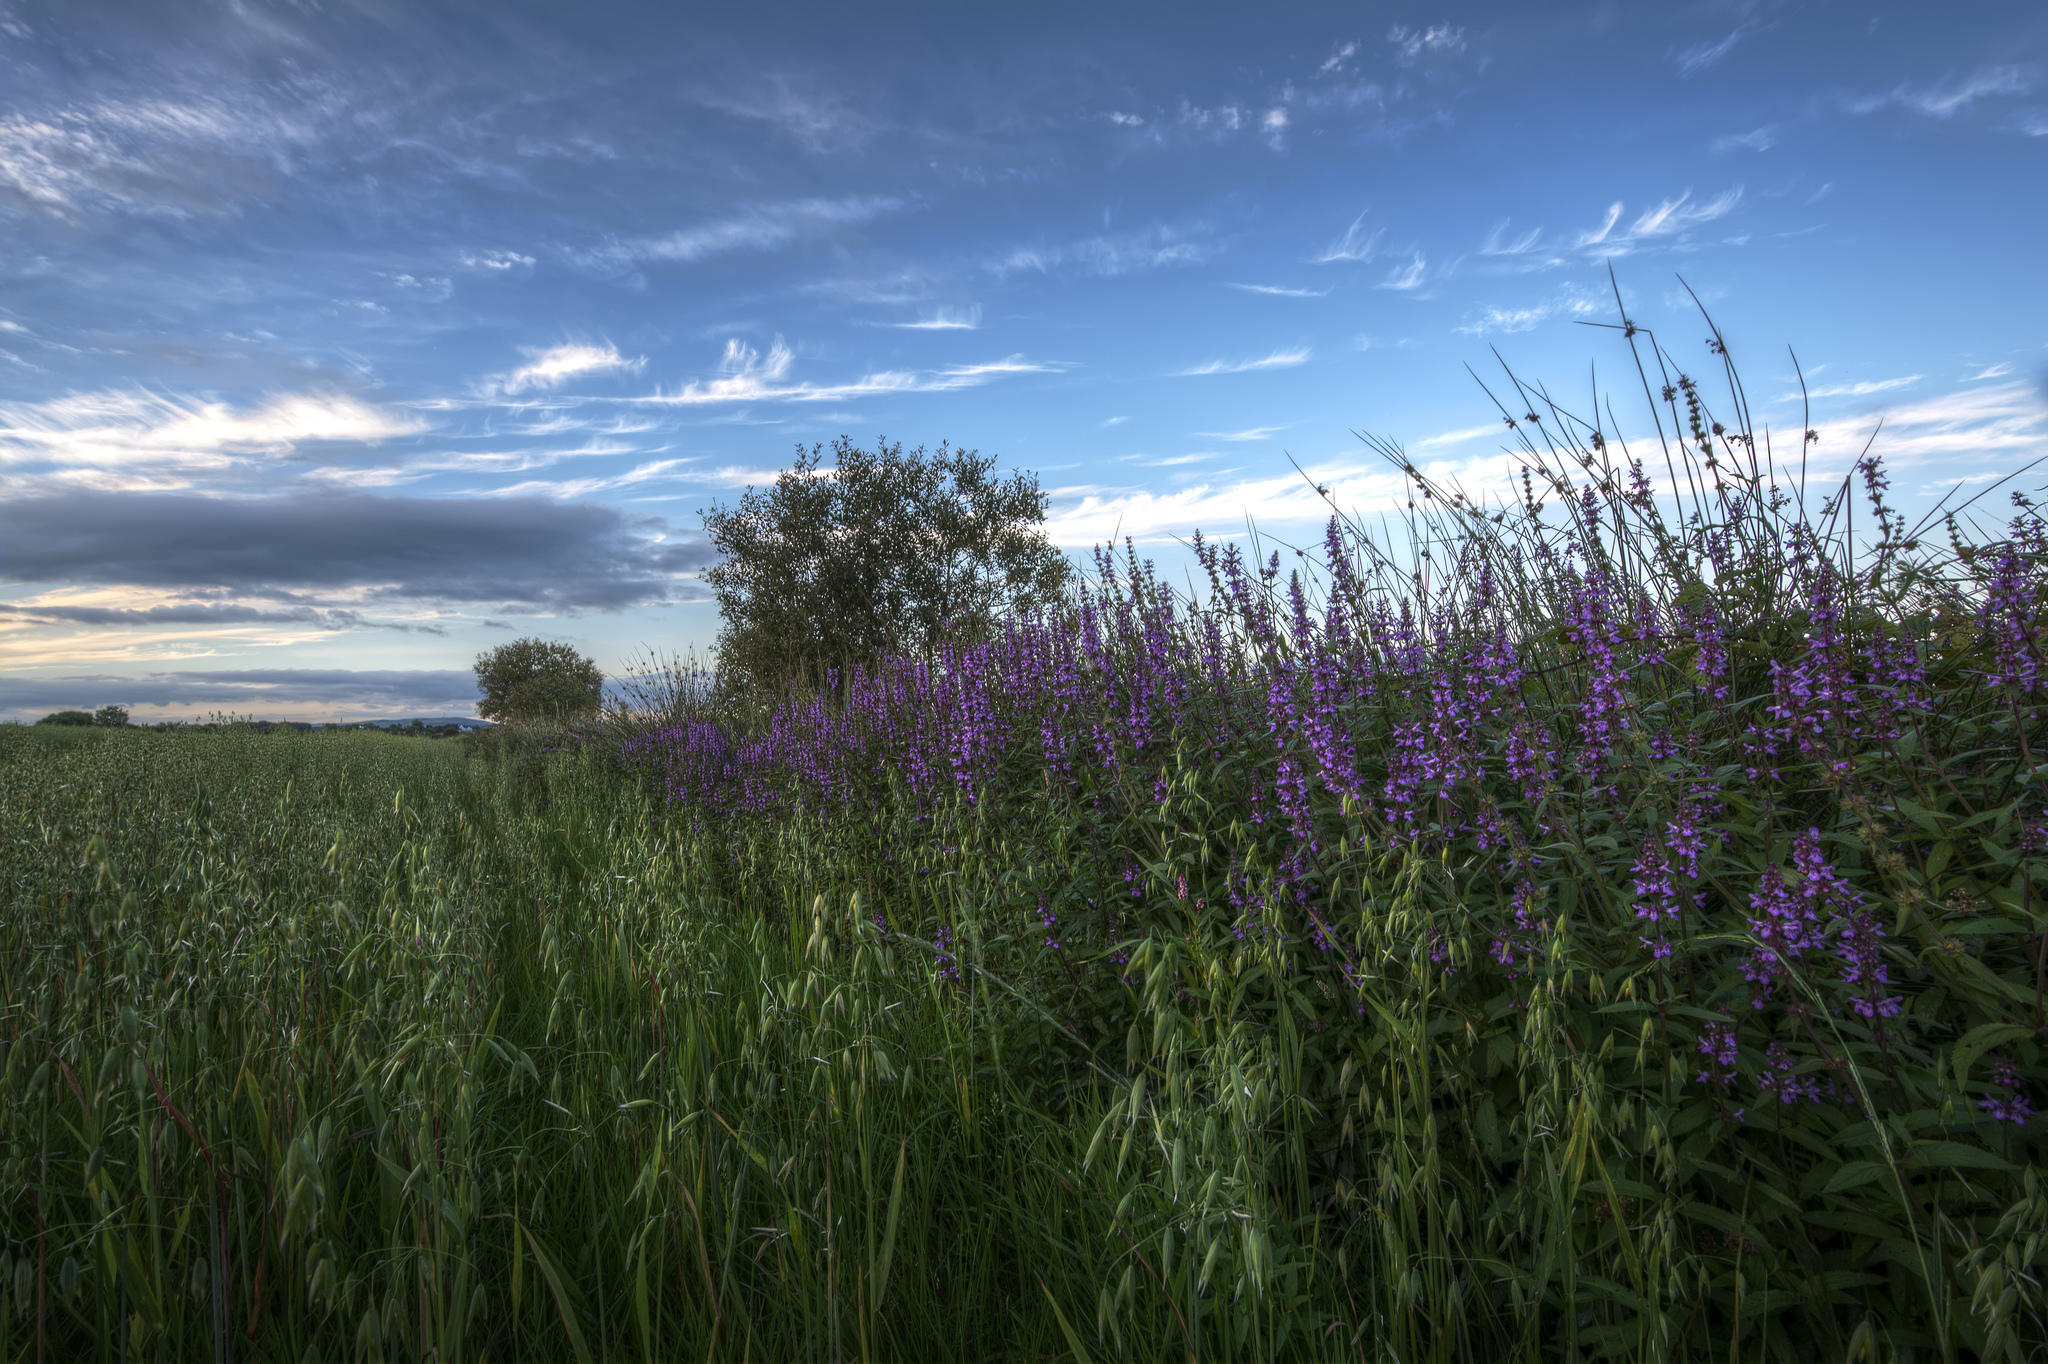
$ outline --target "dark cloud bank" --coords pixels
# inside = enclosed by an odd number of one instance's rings
[[[0,503],[0,577],[13,582],[221,589],[252,596],[366,586],[379,598],[497,604],[553,610],[619,610],[678,597],[677,575],[704,568],[710,556],[701,542],[658,542],[664,523],[603,505],[528,498],[444,500],[349,493],[226,499],[179,493],[65,493]]]
[[[241,669],[235,670],[149,673],[139,676],[92,674],[26,678],[0,678],[0,712],[28,718],[59,709],[117,704],[139,709],[164,709],[197,715],[220,711],[271,719],[288,710],[297,715],[317,706],[322,713],[350,717],[471,714],[479,696],[474,675],[468,670]]]

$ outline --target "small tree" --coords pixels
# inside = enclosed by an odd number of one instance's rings
[[[995,457],[942,445],[934,455],[882,441],[870,452],[842,436],[832,446],[834,467],[824,467],[822,445],[797,449],[796,462],[765,492],[749,487],[737,506],[700,511],[707,534],[722,558],[707,574],[725,623],[717,646],[720,669],[762,687],[892,652],[927,655],[945,632],[983,628],[1008,612],[1025,611],[1057,601],[1069,578],[1068,562],[1040,531],[1047,501],[1034,476],[1019,470],[1005,479],[993,475]]]
[[[592,716],[601,705],[603,676],[592,661],[567,644],[528,636],[480,653],[473,666],[483,698],[476,707],[480,716],[499,722],[517,722],[541,719],[572,720]]]
[[[92,721],[95,725],[109,727],[126,727],[131,720],[127,709],[118,705],[102,705],[93,713]]]

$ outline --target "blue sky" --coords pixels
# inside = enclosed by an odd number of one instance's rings
[[[1041,476],[1057,538],[1078,554],[1119,530],[1164,549],[1186,532],[1299,531],[1320,518],[1294,459],[1362,513],[1389,504],[1397,486],[1352,433],[1369,430],[1477,491],[1501,485],[1503,428],[1470,373],[1509,364],[1567,394],[1629,378],[1612,321],[1611,266],[1632,310],[1689,365],[1706,361],[1680,275],[1713,307],[1764,418],[1796,430],[1791,346],[1815,395],[1821,466],[1841,469],[1873,427],[1909,504],[2048,454],[2048,9],[2032,4],[1130,7],[529,5],[0,4],[0,716],[125,701],[143,718],[223,711],[306,718],[467,710],[475,652],[524,632],[570,640],[617,672],[639,651],[706,645],[716,634],[697,509],[770,479],[796,446],[837,436],[978,447]]]

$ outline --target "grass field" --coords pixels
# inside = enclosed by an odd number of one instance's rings
[[[0,732],[5,787],[4,1106],[0,1106],[10,1305],[0,1316],[0,1358],[918,1358],[1049,1355],[1067,1348],[1049,1284],[1066,1294],[1069,1321],[1093,1323],[1095,1276],[1117,1276],[1128,1236],[1111,1231],[1121,1186],[1078,1173],[1095,1121],[1129,1097],[1105,1078],[1041,1093],[1009,1056],[1049,1046],[1053,1029],[991,988],[943,989],[926,955],[905,961],[860,939],[843,903],[774,924],[722,915],[640,793],[576,753],[515,773],[450,744],[366,734]],[[1174,1306],[1155,1297],[1127,1331],[1160,1331]],[[1258,1335],[1273,1325],[1246,1311],[1230,1328]]]

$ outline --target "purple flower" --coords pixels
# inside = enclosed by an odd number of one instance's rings
[[[1765,1068],[1757,1077],[1758,1088],[1766,1094],[1774,1094],[1783,1105],[1795,1105],[1802,1102],[1817,1102],[1822,1096],[1821,1086],[1811,1077],[1794,1074],[1794,1062],[1783,1042],[1774,1042],[1767,1048]]]
[[[2038,649],[2039,623],[2035,609],[2037,587],[2030,566],[2010,543],[1998,553],[1979,619],[1982,638],[1992,646],[1995,662],[1986,679],[1992,686],[2012,685],[2023,697],[2037,690],[2040,680]]]
[[[1056,937],[1058,921],[1057,915],[1051,909],[1045,897],[1041,894],[1036,901],[1036,912],[1042,926],[1047,931],[1042,943],[1046,948],[1057,951],[1061,946]]]
[[[1633,871],[1635,899],[1633,910],[1635,917],[1651,926],[1652,936],[1641,939],[1642,945],[1655,958],[1668,958],[1673,950],[1666,936],[1665,924],[1678,922],[1679,910],[1670,869],[1662,847],[1655,838],[1646,842],[1634,865]]]
[[[1706,1025],[1698,1040],[1698,1052],[1707,1059],[1705,1067],[1696,1073],[1697,1083],[1731,1086],[1737,1077],[1737,1066],[1739,1050],[1733,1025],[1725,1021],[1715,1021]]]
[[[2015,1093],[2003,1096],[1989,1096],[1979,1101],[1978,1107],[1983,1110],[1994,1120],[2018,1125],[2026,1123],[2035,1113],[2024,1095]]]

